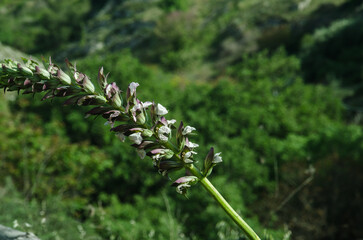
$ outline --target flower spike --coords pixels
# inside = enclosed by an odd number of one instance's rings
[[[108,83],[102,67],[98,71],[97,83],[101,91],[97,91],[93,83],[87,75],[78,71],[75,65],[66,60],[67,65],[71,73],[67,74],[49,60],[49,64],[42,65],[33,60],[23,59],[23,64],[8,59],[3,61],[0,70],[0,88],[9,91],[21,91],[25,94],[30,93],[44,93],[42,100],[57,98],[65,99],[64,105],[94,106],[86,113],[86,117],[92,115],[106,119],[106,125],[111,125],[111,130],[120,141],[129,140],[135,149],[138,156],[143,159],[147,156],[151,158],[151,162],[161,175],[166,176],[171,172],[184,169],[192,175],[178,178],[173,184],[177,192],[185,196],[188,189],[199,181],[230,216],[252,240],[259,240],[258,236],[252,230],[238,215],[213,186],[206,177],[210,175],[214,166],[222,161],[221,153],[215,153],[212,147],[204,160],[202,172],[196,167],[194,158],[197,154],[196,149],[199,145],[190,141],[188,138],[195,134],[196,129],[181,122],[177,130],[174,125],[177,120],[165,118],[169,111],[163,105],[149,101],[143,102],[137,98],[136,90],[139,84],[132,81],[127,89],[125,101],[122,102],[121,91],[115,82]]]

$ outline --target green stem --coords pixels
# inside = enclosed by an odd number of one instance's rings
[[[200,182],[203,186],[214,198],[224,210],[230,217],[244,232],[248,237],[251,240],[261,240],[258,236],[253,230],[237,213],[229,204],[207,178],[203,176],[200,172],[195,166],[192,165],[187,168],[191,171],[192,175],[193,174],[197,177],[198,177]]]

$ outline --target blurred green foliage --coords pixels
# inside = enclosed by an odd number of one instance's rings
[[[20,50],[30,53],[40,52],[44,53],[56,48],[61,48],[68,42],[79,40],[82,36],[82,22],[90,7],[89,1],[73,0],[62,1],[48,0],[33,0],[31,1],[23,0],[1,3],[0,8],[2,13],[0,16],[0,22],[2,22],[2,26],[0,30],[0,41],[4,43],[15,47]]]
[[[363,132],[361,124],[362,36],[362,1],[352,0],[286,1],[282,0],[266,1],[245,0],[241,1],[167,1],[84,1],[20,0],[0,2],[0,42],[39,56],[49,53],[58,59],[67,56],[96,82],[98,69],[102,66],[109,73],[108,82],[115,81],[124,91],[131,81],[141,83],[137,93],[143,101],[150,100],[162,103],[170,112],[167,118],[174,118],[197,128],[199,134],[192,139],[200,145],[198,153],[200,164],[211,146],[223,155],[224,162],[214,170],[211,180],[231,204],[259,234],[267,239],[356,239],[363,235],[361,227],[363,213],[361,209],[362,182]],[[0,223],[11,226],[16,219],[22,230],[26,230],[25,221],[33,226],[29,228],[44,239],[207,239],[244,239],[242,234],[200,186],[194,186],[188,200],[180,196],[169,185],[168,179],[158,176],[150,161],[139,159],[132,148],[114,138],[102,119],[83,118],[86,110],[75,107],[61,107],[61,101],[41,102],[39,96],[20,96],[8,94],[0,96],[0,183]],[[44,206],[47,206],[47,223],[42,223]]]

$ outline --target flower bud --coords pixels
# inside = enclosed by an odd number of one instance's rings
[[[174,156],[174,152],[172,150],[168,149],[167,148],[164,152],[164,157],[165,159],[169,159],[173,157]]]
[[[36,72],[36,73],[41,79],[45,79],[49,80],[50,78],[50,73],[45,69],[38,67],[40,66],[35,66]]]
[[[180,145],[180,144],[183,140],[184,139],[182,134],[183,126],[183,121],[181,121],[176,133],[176,137],[178,145]]]
[[[61,82],[62,83],[68,85],[72,84],[71,83],[71,78],[65,73],[60,69],[58,69],[57,73],[57,77]]]
[[[202,170],[204,176],[207,177],[210,175],[214,166],[219,163],[222,162],[221,153],[218,153],[214,154],[214,148],[212,147],[208,153],[204,161],[203,170],[203,172]]]
[[[119,108],[122,107],[122,101],[120,96],[118,92],[117,94],[116,94],[112,97],[111,101],[113,105],[114,106]]]
[[[7,66],[4,64],[2,64],[2,67],[3,71],[9,74],[13,74],[17,73],[17,69],[13,66],[11,65],[13,64],[8,64]]]
[[[153,131],[152,131],[148,129],[143,129],[142,132],[142,136],[147,137],[151,137],[153,135]]]
[[[119,88],[118,87],[114,81],[113,83],[105,85],[104,92],[107,99],[108,100],[111,102],[113,106],[118,107],[122,107],[122,100],[120,97],[120,92],[121,92]]]
[[[88,93],[94,93],[95,88],[93,84],[88,77],[88,76],[82,73],[79,73],[78,76],[78,78],[76,78],[76,82]],[[77,73],[77,71],[75,74],[76,77]]]
[[[104,90],[107,84],[107,78],[108,74],[105,76],[103,73],[103,67],[102,67],[99,69],[98,78],[97,77],[99,85],[100,86],[102,90]]]
[[[143,111],[137,115],[136,118],[136,122],[139,124],[144,124],[146,121],[145,115]]]
[[[17,65],[19,71],[26,76],[33,76],[33,72],[28,68],[24,66],[20,66],[22,65],[19,63]]]

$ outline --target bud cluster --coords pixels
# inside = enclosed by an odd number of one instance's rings
[[[108,75],[104,75],[103,68],[99,69],[97,81],[100,91],[96,93],[96,89],[90,78],[85,74],[78,71],[75,66],[66,59],[71,75],[67,74],[49,60],[45,67],[32,60],[25,59],[23,64],[10,60],[5,60],[0,69],[0,87],[10,91],[19,91],[23,89],[23,93],[33,93],[44,92],[43,100],[56,97],[66,97],[64,105],[97,105],[87,112],[87,116],[101,116],[107,120],[106,124],[111,125],[111,131],[122,141],[129,139],[141,160],[147,156],[152,159],[153,164],[160,174],[165,175],[173,171],[194,167],[194,157],[197,153],[195,150],[199,145],[190,141],[189,137],[194,134],[195,128],[190,126],[184,126],[182,121],[177,128],[175,119],[167,120],[165,116],[169,111],[159,103],[149,101],[143,102],[137,98],[137,91],[138,83],[132,82],[127,89],[124,102],[121,95],[121,91],[115,82],[107,83]],[[200,179],[209,175],[216,164],[222,162],[220,153],[213,154],[215,149],[211,148],[203,163],[203,168],[200,176],[184,176],[174,182],[178,193],[185,194],[188,189]]]

